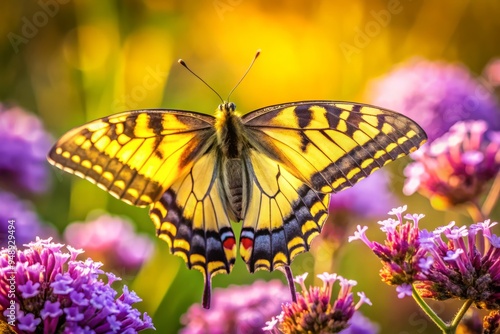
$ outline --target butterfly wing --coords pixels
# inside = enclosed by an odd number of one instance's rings
[[[56,143],[49,153],[48,161],[57,167],[91,181],[121,200],[137,206],[145,206],[158,200],[166,190],[173,184],[175,180],[187,172],[197,158],[203,154],[215,132],[213,128],[214,120],[213,116],[174,110],[145,110],[126,112],[96,120],[68,132]]]
[[[227,212],[227,204],[224,200],[220,174],[221,168],[221,160],[215,148],[197,159],[187,174],[175,182],[164,194],[159,201],[154,203],[150,211],[150,215],[156,227],[158,237],[166,241],[169,245],[172,253],[183,258],[189,268],[197,269],[203,273],[205,280],[205,287],[203,305],[208,309],[210,300],[210,285],[211,277],[218,273],[229,273],[235,261],[236,248],[234,235]]]
[[[415,150],[427,140],[426,134],[415,122],[401,114],[371,106],[346,102],[318,101],[305,101],[268,107],[247,114],[243,118],[249,136],[256,147],[284,165],[293,174],[316,190],[324,193],[337,192],[354,184],[386,164]]]
[[[319,234],[328,213],[329,195],[318,192],[289,172],[285,166],[259,151],[251,149],[245,160],[248,172],[249,192],[249,198],[245,213],[240,240],[240,254],[247,264],[250,273],[259,270],[272,270],[277,267],[290,264],[295,256],[308,250],[313,238]]]
[[[267,107],[243,116],[247,137],[252,148],[246,159],[250,185],[248,205],[244,219],[240,245],[240,251],[250,271],[261,269],[271,270],[282,265],[289,265],[296,255],[308,249],[314,237],[320,232],[327,215],[329,197],[328,193],[337,192],[354,184],[389,162],[416,150],[426,139],[426,134],[416,123],[402,115],[375,107],[344,102],[318,101],[307,101]]]

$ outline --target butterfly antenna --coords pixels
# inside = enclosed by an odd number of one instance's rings
[[[229,99],[232,94],[235,90],[240,84],[249,72],[261,52],[260,48],[256,53],[251,63],[248,68],[244,74],[238,82],[231,91],[228,96],[227,101],[229,101]]]
[[[187,70],[201,81],[218,96],[222,103],[224,102],[224,101],[219,93],[213,88],[204,80],[189,68],[183,59],[179,59],[178,62],[181,65],[187,69]]]

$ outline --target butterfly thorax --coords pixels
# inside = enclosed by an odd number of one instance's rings
[[[243,134],[244,128],[240,115],[235,110],[236,107],[234,103],[230,102],[225,102],[219,105],[216,115],[215,129],[216,129],[218,145],[224,157],[231,159],[241,157],[245,141]]]

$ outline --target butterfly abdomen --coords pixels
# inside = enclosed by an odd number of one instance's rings
[[[227,205],[230,209],[230,213],[231,219],[235,221],[239,221],[243,219],[242,210],[243,206],[244,182],[244,177],[242,161],[241,159],[227,159],[223,166],[223,177],[224,191],[226,194],[227,201]]]

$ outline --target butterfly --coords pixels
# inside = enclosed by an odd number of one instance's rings
[[[302,101],[269,106],[241,116],[232,102],[221,102],[214,116],[195,112],[167,109],[130,111],[98,119],[69,131],[59,139],[48,154],[49,162],[59,168],[90,181],[128,204],[150,208],[149,214],[156,228],[157,236],[168,243],[171,253],[181,257],[189,267],[201,271],[204,276],[203,306],[209,308],[212,277],[219,273],[229,273],[235,262],[238,239],[240,253],[250,272],[288,267],[296,256],[308,250],[313,239],[319,234],[328,214],[330,194],[352,186],[386,164],[415,150],[426,141],[427,136],[419,125],[401,114],[373,106],[349,102],[327,101]],[[240,235],[237,239],[231,227],[231,221],[243,223]]]

